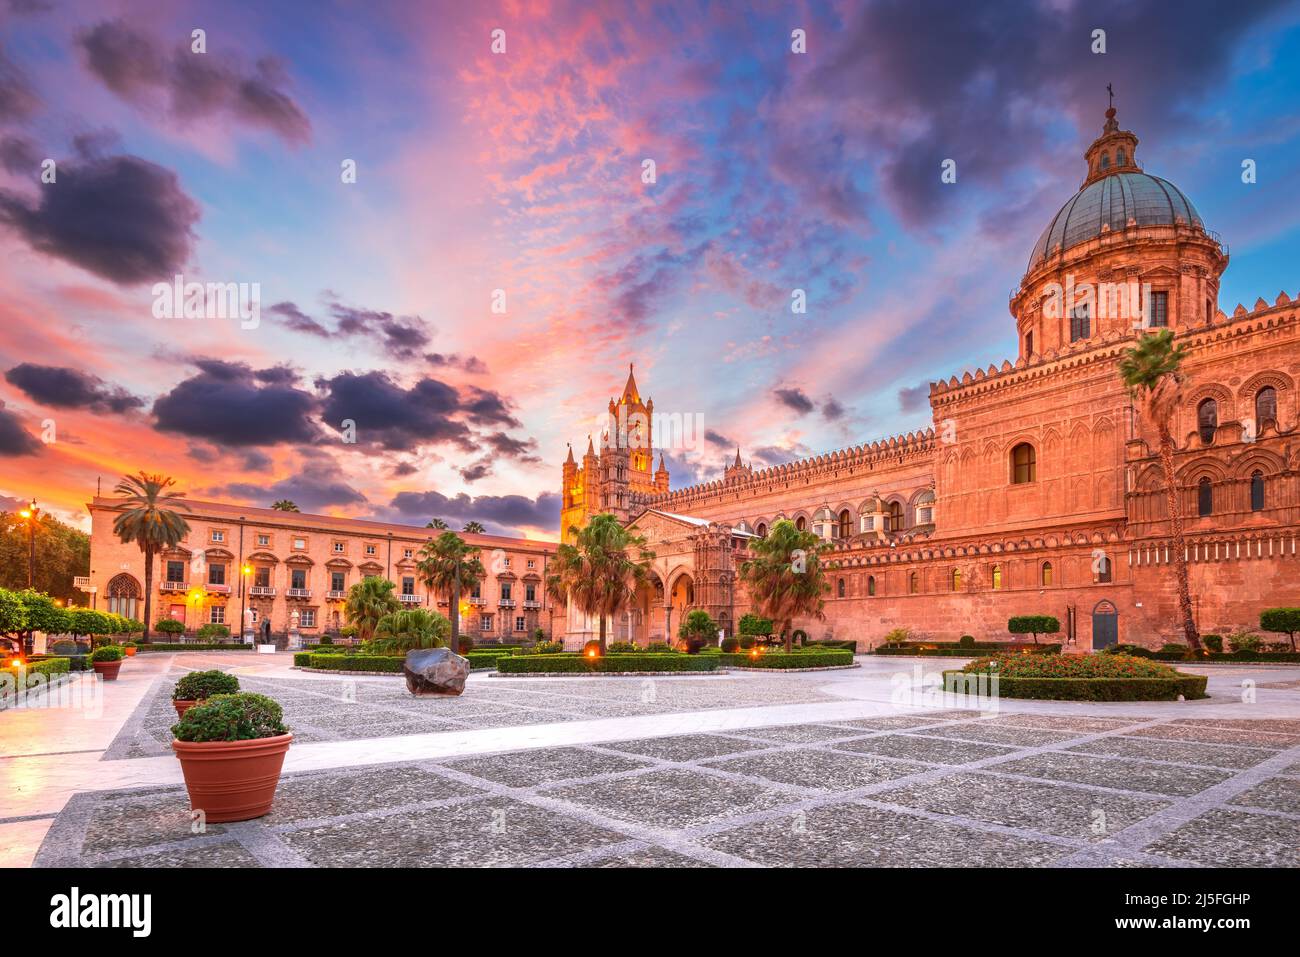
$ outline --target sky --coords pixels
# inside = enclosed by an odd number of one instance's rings
[[[1110,82],[1121,127],[1135,131],[1144,168],[1179,185],[1232,250],[1220,306],[1299,294],[1300,3],[1286,1],[999,0],[995,3],[886,0],[853,3],[565,2],[200,2],[0,0],[0,509],[29,499],[84,528],[88,497],[139,469],[173,475],[187,496],[265,506],[287,497],[307,511],[411,523],[480,521],[492,532],[555,539],[566,444],[580,457],[633,363],[641,394],[691,426],[665,452],[674,488],[716,478],[736,450],[758,467],[930,426],[929,382],[1016,356],[1016,331],[1006,305],[1041,230],[1083,182],[1083,150],[1101,131]],[[160,291],[181,282],[240,283],[259,313],[188,318]],[[1254,160],[1258,181],[1242,183],[1243,160]],[[956,182],[940,182],[944,161],[955,162]]]

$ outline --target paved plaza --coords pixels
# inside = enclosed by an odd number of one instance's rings
[[[289,657],[191,653],[138,656],[104,692],[103,716],[91,719],[66,710],[14,709],[0,713],[0,786],[10,799],[0,817],[0,864],[116,867],[397,866],[1050,866],[1054,867],[1293,866],[1300,864],[1300,667],[1205,666],[1211,697],[1206,701],[1108,704],[1000,701],[996,713],[920,707],[920,698],[899,703],[899,690],[920,689],[922,662],[860,657],[857,670],[803,674],[738,673],[664,678],[503,678],[476,672],[459,699],[414,699],[396,677],[327,677],[292,670]],[[261,820],[193,830],[179,766],[169,748],[170,686],[184,671],[213,667],[235,671],[245,689],[277,698],[295,735],[272,813]]]

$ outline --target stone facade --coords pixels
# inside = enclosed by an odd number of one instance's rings
[[[931,384],[932,428],[761,470],[741,466],[739,454],[719,480],[671,492],[629,484],[603,489],[601,502],[627,501],[622,517],[648,536],[666,562],[622,629],[642,641],[664,637],[689,607],[703,607],[729,623],[750,609],[735,574],[749,538],[784,517],[826,539],[830,585],[823,620],[798,623],[814,637],[852,638],[869,647],[900,625],[924,639],[1005,638],[1010,615],[1038,613],[1058,616],[1070,649],[1083,651],[1118,641],[1156,645],[1179,636],[1162,475],[1152,426],[1142,421],[1117,372],[1121,355],[1150,327],[1169,326],[1187,351],[1176,431],[1176,462],[1197,623],[1204,633],[1257,628],[1259,610],[1274,605],[1300,605],[1300,439],[1296,379],[1300,372],[1298,305],[1286,294],[1226,313],[1217,307],[1220,276],[1228,264],[1228,250],[1174,185],[1140,171],[1136,135],[1119,129],[1112,107],[1101,136],[1088,148],[1085,182],[1043,233],[1009,305],[1021,345],[1016,359]],[[608,508],[565,497],[569,523]]]
[[[448,613],[448,596],[428,593],[416,566],[419,550],[436,531],[423,528],[186,499],[190,534],[181,545],[160,555],[154,570],[152,617],[182,619],[191,631],[206,622],[224,623],[237,635],[241,615],[257,630],[267,620],[277,636],[289,631],[295,611],[300,633],[309,638],[336,632],[345,621],[343,606],[347,590],[364,576],[379,575],[394,581],[402,603]],[[545,596],[544,579],[555,545],[499,536],[460,533],[467,542],[478,547],[487,576],[476,592],[462,596],[462,630],[476,639],[523,640],[540,627],[549,635],[561,621]],[[87,503],[91,518],[91,584],[98,587],[97,606],[143,619],[144,561],[138,546],[121,543],[112,530],[118,502],[105,495]]]

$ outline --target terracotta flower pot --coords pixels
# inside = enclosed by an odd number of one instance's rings
[[[173,699],[172,703],[177,713],[178,719],[183,718],[186,711],[200,703],[199,699]]]
[[[111,661],[94,661],[91,663],[94,671],[106,681],[112,681],[117,680],[119,671],[122,664],[122,659]]]
[[[126,657],[134,657],[137,652],[137,647],[126,647],[123,649]]]
[[[267,814],[271,809],[284,758],[293,737],[290,732],[276,737],[230,742],[186,742],[173,740],[172,746],[181,763],[192,809],[204,811],[206,822],[217,823],[250,820]]]

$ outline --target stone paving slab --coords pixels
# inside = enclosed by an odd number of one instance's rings
[[[939,764],[965,764],[993,757],[1014,754],[1015,748],[921,736],[898,734],[892,734],[843,742],[835,745],[836,749]]]
[[[997,764],[994,769],[999,773],[1010,774],[1117,789],[1172,796],[1190,796],[1230,778],[1231,772],[1204,768],[1152,763],[1133,760],[1096,757],[1062,752],[1046,752],[1029,757]]]
[[[1138,758],[1239,770],[1251,767],[1275,755],[1274,751],[1247,747],[1114,736],[1072,746],[1066,750],[1117,757]]]
[[[1224,809],[1209,811],[1148,846],[1148,850],[1174,858],[1217,867],[1300,867],[1300,820],[1279,818]]]

